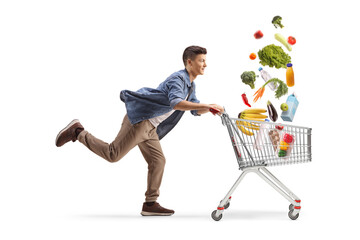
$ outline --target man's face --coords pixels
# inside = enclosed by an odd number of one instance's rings
[[[207,67],[206,62],[206,55],[204,54],[197,54],[194,60],[188,59],[188,63],[190,66],[191,71],[196,75],[203,75],[204,73],[205,67]]]

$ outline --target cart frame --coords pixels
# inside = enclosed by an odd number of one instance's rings
[[[224,112],[221,116],[222,124],[227,127],[239,166],[239,169],[243,171],[229,191],[221,201],[216,210],[213,211],[211,215],[215,221],[219,221],[222,217],[224,210],[230,206],[231,196],[245,176],[250,172],[254,172],[286,199],[290,202],[288,215],[290,219],[294,220],[298,219],[301,208],[300,204],[301,202],[300,198],[298,197],[269,171],[266,166],[282,165],[280,161],[287,161],[287,164],[305,162],[311,161],[311,128],[301,127],[281,124],[284,126],[288,126],[290,130],[294,128],[299,129],[305,129],[300,132],[305,135],[299,139],[300,151],[293,154],[295,156],[290,156],[288,160],[279,159],[279,157],[266,155],[259,155],[257,160],[252,157],[259,152],[249,148],[253,146],[253,142],[249,143],[248,139],[244,139],[240,135],[238,128],[233,121],[247,121],[253,123],[257,121],[250,121],[242,119],[234,119],[229,117],[227,113]],[[275,123],[257,122],[259,124],[273,124]],[[297,160],[299,156],[302,160]],[[215,114],[216,110],[211,112]],[[268,149],[264,149],[264,151],[268,151]]]

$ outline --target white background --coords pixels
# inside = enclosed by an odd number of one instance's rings
[[[279,239],[299,239],[321,237],[349,238],[357,233],[359,165],[358,148],[358,60],[359,52],[357,24],[360,20],[355,1],[166,1],[13,1],[0,1],[0,98],[1,102],[0,163],[0,239],[7,239],[133,239],[175,239],[194,238],[218,239],[223,237],[263,239],[267,237]],[[226,128],[222,126],[219,117],[208,114],[195,118],[188,112],[173,131],[161,141],[167,160],[159,201],[165,207],[176,210],[172,217],[142,217],[140,213],[146,189],[147,165],[137,147],[119,162],[111,164],[91,152],[80,143],[69,143],[61,148],[55,147],[55,138],[58,132],[74,118],[78,118],[87,130],[104,141],[111,142],[119,131],[125,108],[118,95],[122,89],[136,90],[144,86],[155,88],[173,72],[183,69],[182,52],[188,45],[198,45],[208,48],[206,74],[196,79],[198,98],[204,103],[216,103],[224,106],[229,114],[234,117],[245,108],[240,95],[246,92],[252,104],[252,94],[264,83],[260,77],[257,81],[256,90],[252,90],[241,82],[240,75],[244,70],[255,70],[260,66],[257,59],[252,61],[247,57],[270,43],[277,43],[272,36],[278,32],[296,37],[297,41],[291,53],[295,74],[295,87],[288,92],[296,91],[300,103],[293,124],[313,128],[313,162],[305,164],[268,168],[303,200],[299,220],[291,221],[287,216],[289,203],[255,174],[249,174],[234,193],[231,205],[219,222],[213,221],[210,216],[240,174]],[[271,100],[277,108],[287,97],[276,99],[268,88],[264,97],[252,106],[264,108],[267,100]],[[282,16],[285,28],[276,30],[271,21],[276,14]],[[272,76],[285,80],[285,69],[266,68]],[[261,40],[255,40],[253,34],[259,29],[265,34]]]

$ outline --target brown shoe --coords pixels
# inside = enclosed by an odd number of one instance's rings
[[[161,207],[159,203],[155,202],[154,203],[152,206],[148,206],[145,201],[145,204],[144,202],[143,206],[141,214],[143,216],[170,216],[174,214],[174,211],[172,210]]]
[[[63,146],[66,143],[70,141],[76,142],[78,134],[83,130],[84,130],[84,128],[80,123],[78,119],[75,119],[69,123],[64,129],[60,131],[56,138],[56,146],[59,147]]]

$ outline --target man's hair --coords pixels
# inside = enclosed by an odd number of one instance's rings
[[[183,56],[183,60],[185,67],[186,65],[187,59],[195,60],[196,55],[201,54],[207,54],[207,49],[199,46],[188,46],[184,51]]]

